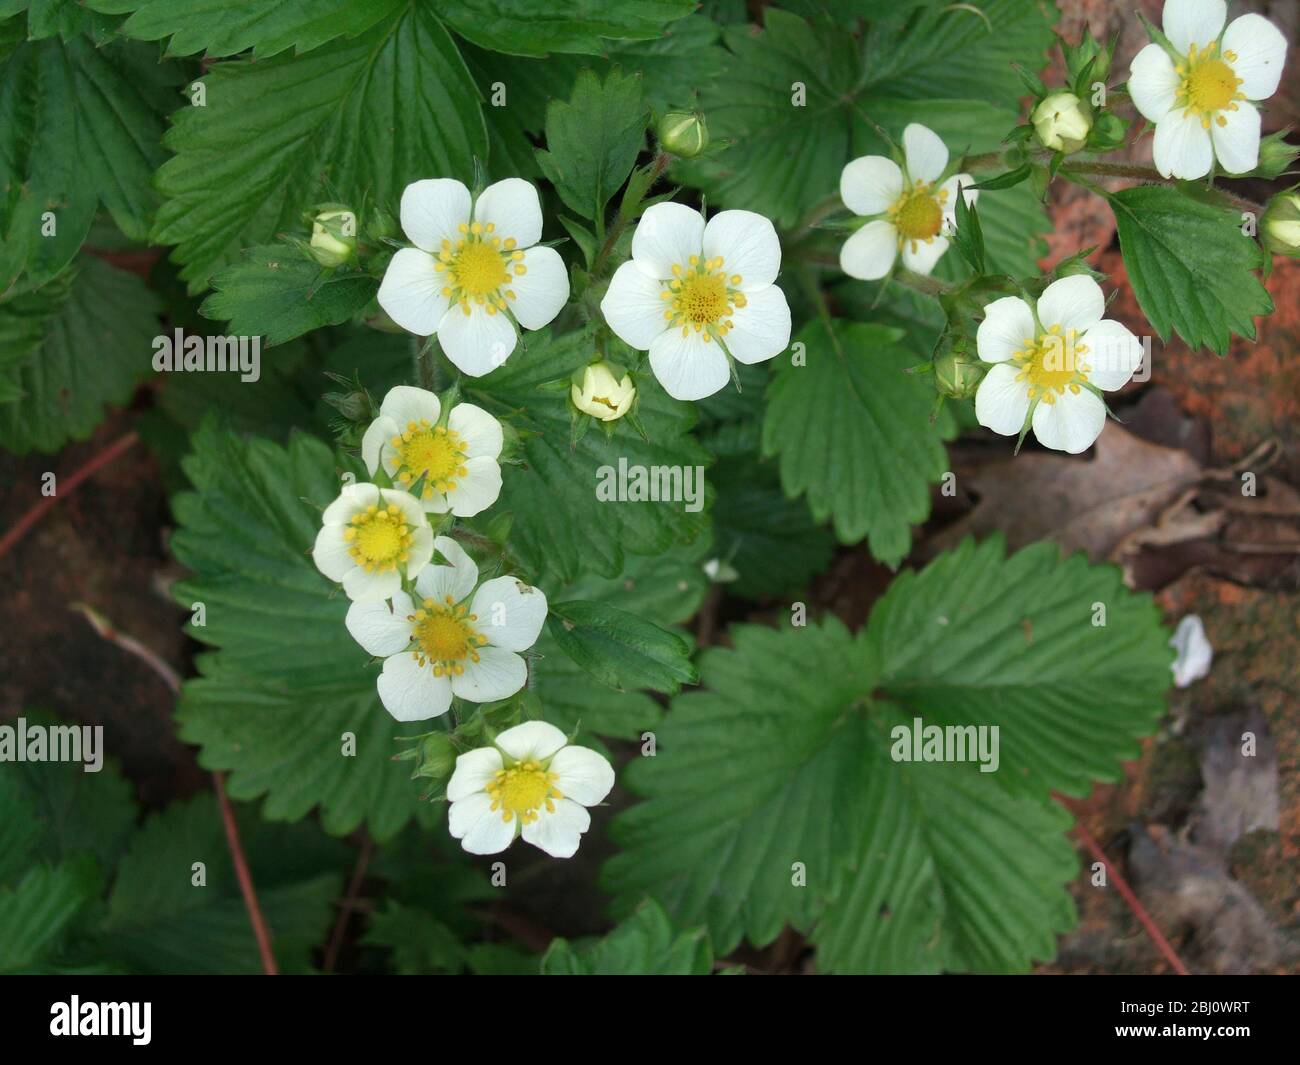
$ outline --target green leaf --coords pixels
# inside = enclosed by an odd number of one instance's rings
[[[0,62],[0,292],[25,270],[32,285],[43,284],[66,268],[85,239],[99,204],[108,210],[117,226],[131,239],[144,240],[158,199],[152,188],[153,173],[163,162],[163,115],[174,106],[178,69],[173,63],[159,64],[153,46],[117,40],[98,47],[81,34],[66,41],[56,37],[16,45]]]
[[[314,199],[336,199],[359,205],[363,195],[393,210],[406,184],[433,175],[471,179],[473,158],[486,156],[487,138],[476,88],[455,45],[428,5],[414,4],[353,39],[338,39],[300,56],[283,55],[267,61],[229,61],[215,64],[204,78],[206,106],[181,108],[165,142],[177,154],[158,171],[157,186],[166,197],[152,234],[156,242],[177,245],[174,255],[193,291],[202,290],[215,269],[232,260],[241,246],[267,243],[277,232],[300,225],[298,213]]]
[[[151,372],[152,341],[158,330],[159,301],[140,279],[88,256],[81,265],[65,301],[44,325],[45,337],[38,347],[29,351],[0,389],[22,397],[0,406],[0,445],[19,454],[34,449],[51,453],[71,439],[85,439],[100,422],[106,405],[123,403],[130,398],[137,383]],[[39,302],[42,294],[34,293],[29,300]],[[0,305],[0,323],[7,317]]]
[[[1254,316],[1270,314],[1275,306],[1255,271],[1266,265],[1266,255],[1255,241],[1243,234],[1237,211],[1212,206],[1166,186],[1142,186],[1111,194],[1125,266],[1141,307],[1160,336],[1167,341],[1174,330],[1192,347],[1207,347],[1222,356],[1227,353],[1232,334],[1255,338]]]
[[[391,837],[420,809],[412,783],[389,761],[397,749],[393,737],[422,731],[417,725],[398,725],[378,702],[374,673],[343,624],[349,602],[315,567],[308,553],[319,527],[320,511],[340,489],[334,453],[317,439],[294,433],[285,448],[257,438],[240,439],[210,420],[196,433],[184,469],[195,489],[172,499],[179,527],[171,543],[177,559],[194,572],[174,587],[177,600],[187,609],[202,601],[206,624],[189,630],[196,639],[221,650],[198,657],[199,677],[186,682],[177,714],[182,738],[199,746],[203,766],[230,771],[227,788],[234,799],[265,797],[262,812],[270,820],[299,820],[319,805],[322,826],[331,834],[344,835],[364,823],[377,840]],[[346,733],[355,735],[355,757],[342,753]]]
[[[425,910],[388,900],[384,909],[371,915],[368,929],[363,942],[367,945],[385,948],[391,951],[393,969],[401,975],[440,974],[460,974],[465,967],[467,950],[453,930]]]
[[[83,907],[98,895],[101,883],[99,871],[93,860],[78,857],[55,866],[34,866],[14,887],[0,889],[0,973],[15,973],[37,966],[57,945],[67,927]]]
[[[1081,553],[1062,560],[1054,543],[1035,544],[1006,559],[1001,537],[978,544],[969,540],[918,572],[902,573],[874,608],[866,632],[882,663],[881,695],[934,724],[963,725],[996,722],[1002,726],[1000,781],[1010,790],[1085,796],[1094,780],[1120,780],[1120,762],[1140,755],[1139,737],[1149,735],[1162,715],[1173,655],[1155,603],[1126,589],[1117,566],[1091,566]]]
[[[0,403],[12,402],[24,395],[17,379],[19,369],[46,336],[50,321],[58,312],[67,298],[77,271],[72,268],[50,282],[36,289],[19,285],[0,302]]]
[[[646,110],[638,77],[611,72],[602,83],[591,71],[583,71],[578,77],[569,101],[552,100],[547,110],[546,127],[547,150],[537,150],[538,164],[565,204],[585,218],[602,220],[606,203],[626,180],[644,143]]]
[[[683,683],[694,684],[699,678],[690,660],[691,647],[679,636],[634,614],[599,603],[574,601],[550,604],[547,622],[548,630],[564,652],[585,671],[607,686],[619,691],[649,689],[676,695]]]
[[[560,936],[553,940],[541,961],[541,975],[709,975],[712,967],[712,955],[705,930],[700,927],[678,934],[664,909],[652,900],[648,900],[603,938],[575,945]]]
[[[672,400],[648,374],[638,378],[639,414],[649,439],[644,439],[622,419],[611,437],[600,431],[587,432],[575,447],[570,444],[571,416],[567,396],[538,391],[539,384],[565,379],[592,358],[591,342],[579,333],[554,338],[540,332],[527,335],[528,350],[516,353],[506,365],[473,383],[465,395],[500,416],[519,410],[524,468],[506,467],[500,506],[515,513],[509,545],[543,587],[568,582],[587,572],[611,578],[623,570],[625,554],[653,555],[694,539],[708,526],[703,471],[709,457],[688,434],[696,418],[692,405]],[[626,468],[665,468],[678,471],[682,486],[700,491],[693,501],[601,500],[597,490],[603,485],[615,487],[621,460]]]
[[[377,291],[376,281],[366,273],[336,272],[331,276],[319,265],[286,244],[250,248],[244,259],[212,277],[214,291],[204,302],[200,311],[205,317],[229,321],[232,335],[264,335],[269,348],[317,328],[341,324],[365,308]]]
[[[666,24],[690,14],[696,6],[693,0],[583,0],[581,4],[560,6],[545,0],[514,0],[506,5],[497,0],[440,0],[439,13],[457,33],[484,49],[522,56],[543,56],[550,52],[572,52],[603,55],[606,47],[601,38],[628,39],[648,39],[658,37]]]
[[[899,346],[900,330],[838,320],[830,327],[817,319],[795,338],[806,346],[806,366],[783,359],[768,392],[768,408],[763,427],[764,456],[779,456],[782,486],[790,497],[806,493],[815,520],[832,519],[839,540],[851,544],[866,537],[873,556],[895,567],[908,552],[911,540],[910,526],[926,519],[930,506],[929,482],[937,481],[947,466],[939,429],[929,421],[934,391],[921,379],[903,372],[917,363],[917,356]]]
[[[85,0],[93,10],[115,14],[131,13],[120,31],[127,36],[152,42],[169,38],[168,52],[176,56],[202,52],[211,57],[231,56],[252,48],[256,57],[263,59],[290,48],[305,53],[337,37],[355,37],[392,12],[402,0],[235,0],[231,2],[184,0]]]

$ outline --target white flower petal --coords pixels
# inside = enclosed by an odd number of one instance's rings
[[[510,576],[501,576],[485,582],[474,595],[470,612],[477,616],[477,629],[488,638],[489,644],[512,651],[524,651],[536,642],[547,615],[548,604],[544,592]]]
[[[399,429],[404,429],[409,422],[427,421],[432,425],[437,424],[441,411],[439,399],[433,392],[420,388],[404,385],[398,385],[389,390],[381,404],[380,413],[395,422]]]
[[[434,544],[435,550],[448,564],[436,564],[423,569],[416,580],[416,590],[421,597],[445,603],[449,595],[452,602],[457,604],[468,598],[478,580],[478,567],[457,541],[447,536],[438,536]]]
[[[523,659],[513,652],[489,645],[478,648],[478,662],[470,660],[464,662],[464,672],[452,677],[452,687],[454,694],[460,698],[479,703],[485,703],[507,698],[521,690],[527,681],[527,667]]]
[[[1287,48],[1286,38],[1274,24],[1259,14],[1249,13],[1236,18],[1228,26],[1222,42],[1222,51],[1235,53],[1236,58],[1229,62],[1235,75],[1243,81],[1240,89],[1250,101],[1270,98],[1277,90],[1284,67]]]
[[[389,599],[401,589],[401,577],[395,569],[384,572],[367,572],[363,567],[355,566],[342,579],[343,590],[353,602],[369,602]]]
[[[774,357],[788,347],[791,330],[791,313],[783,292],[777,285],[772,285],[747,294],[745,306],[735,309],[730,320],[732,327],[723,339],[727,349],[737,362],[748,364],[758,363]]]
[[[537,819],[523,826],[522,835],[525,841],[537,847],[554,858],[568,858],[575,854],[580,844],[582,834],[590,827],[590,816],[584,807],[562,798],[554,804],[554,812],[548,811],[544,807],[539,810]]]
[[[454,488],[446,493],[446,509],[458,517],[471,517],[491,507],[499,497],[502,485],[501,469],[496,459],[486,456],[479,456],[465,461],[466,475],[456,479]]]
[[[998,299],[984,308],[985,317],[977,331],[977,355],[984,362],[999,363],[1008,360],[1017,352],[1025,348],[1027,340],[1031,342],[1037,338],[1032,309],[1024,300],[1013,296]]]
[[[462,848],[470,854],[494,854],[505,850],[515,838],[517,824],[515,819],[503,820],[501,812],[491,810],[491,800],[485,793],[479,792],[452,803],[448,812],[448,828],[451,836],[462,840]]]
[[[483,457],[498,458],[503,445],[503,433],[501,422],[482,408],[470,403],[459,403],[451,409],[447,426],[461,437],[468,458]]]
[[[1128,81],[1128,88],[1134,104],[1142,115],[1150,122],[1159,123],[1174,107],[1175,100],[1180,84],[1180,79],[1172,61],[1161,45],[1152,43],[1144,47],[1133,60]]]
[[[1187,55],[1193,43],[1201,50],[1217,40],[1226,20],[1227,9],[1225,0],[1166,0],[1162,15],[1162,28],[1169,41],[1181,55]]]
[[[1258,164],[1261,130],[1261,114],[1250,102],[1238,101],[1234,110],[1220,112],[1211,122],[1210,131],[1216,156],[1223,170],[1231,174],[1242,174],[1254,169]]]
[[[1141,343],[1133,333],[1118,321],[1105,319],[1088,330],[1082,339],[1089,350],[1082,360],[1089,366],[1088,381],[1104,391],[1114,391],[1126,384],[1142,361],[1144,351]]]
[[[1064,332],[1073,329],[1083,332],[1100,322],[1105,312],[1105,296],[1098,283],[1091,277],[1084,275],[1074,275],[1057,280],[1048,286],[1037,302],[1038,320],[1046,330],[1058,324]]]
[[[343,538],[343,528],[336,524],[323,525],[317,535],[312,553],[313,560],[319,571],[332,581],[341,582],[356,565],[349,552],[350,546]]]
[[[672,279],[672,265],[687,266],[690,256],[701,254],[705,225],[704,218],[697,210],[675,202],[663,202],[652,205],[645,211],[635,231],[632,242],[632,260],[648,276],[663,280]]]
[[[427,521],[414,530],[411,545],[408,552],[408,560],[405,566],[405,571],[408,578],[414,578],[426,568],[432,557],[434,538],[433,532]]]
[[[414,653],[404,652],[386,658],[377,683],[378,692],[383,705],[394,718],[400,721],[422,720],[439,716],[449,710],[452,694],[451,682],[447,676],[435,676],[431,664],[420,665]]]
[[[381,413],[368,427],[362,441],[362,459],[369,473],[373,476],[377,469],[385,450],[385,445],[393,436],[398,434],[399,428],[396,422]]]
[[[567,269],[558,252],[549,247],[534,247],[527,250],[522,261],[527,273],[519,275],[512,274],[508,287],[516,293],[516,298],[509,301],[509,308],[521,326],[533,330],[543,328],[555,318],[568,300],[570,289]]]
[[[971,174],[959,173],[953,175],[945,181],[939,191],[948,193],[945,202],[944,213],[946,218],[955,220],[958,187],[963,190],[963,197],[967,206],[974,206],[977,202],[981,191],[972,187],[976,184],[976,180]]]
[[[764,216],[747,210],[724,210],[713,216],[705,227],[702,243],[703,256],[706,260],[721,257],[726,276],[739,275],[742,279],[738,287],[747,294],[774,283],[779,271],[781,258],[780,243],[772,222]]]
[[[497,736],[494,744],[514,762],[533,760],[543,762],[549,759],[566,744],[565,734],[556,726],[546,722],[533,720],[525,722],[504,731]]]
[[[337,498],[327,506],[322,515],[322,522],[327,525],[347,523],[357,512],[377,503],[380,497],[379,487],[368,482],[359,482],[344,487]]]
[[[877,280],[886,276],[893,267],[898,251],[898,235],[896,227],[891,223],[883,220],[869,222],[851,235],[841,248],[840,265],[843,272],[851,277],[862,280]]]
[[[521,249],[529,248],[541,238],[543,220],[538,192],[533,184],[520,178],[508,178],[489,186],[482,192],[474,206],[474,221],[495,226],[492,235],[504,241],[513,238]]]
[[[458,226],[470,220],[471,199],[469,190],[460,181],[442,178],[416,181],[406,187],[401,197],[400,216],[403,232],[416,247],[432,253],[438,252],[444,239],[454,241],[460,236]]]
[[[480,377],[503,365],[514,349],[517,339],[515,328],[506,315],[501,313],[489,314],[483,305],[468,303],[468,315],[460,305],[450,307],[437,326],[438,339],[445,354],[457,368],[470,377]]]
[[[730,379],[730,370],[724,353],[716,342],[704,342],[702,333],[691,331],[684,337],[680,328],[673,328],[661,333],[653,342],[649,350],[651,370],[669,395],[679,400],[695,401],[720,391]]]
[[[977,390],[975,400],[976,417],[980,424],[1001,435],[1017,437],[1023,427],[1030,403],[1027,382],[1015,380],[1019,371],[1015,366],[1002,363],[993,367],[981,382]]]
[[[434,268],[435,259],[424,251],[414,248],[405,248],[397,251],[389,263],[378,291],[377,300],[386,313],[401,327],[418,336],[428,336],[436,332],[440,321],[446,312],[450,300],[441,293],[446,284]]]
[[[353,602],[349,608],[345,621],[348,631],[367,653],[376,657],[387,657],[403,651],[410,644],[413,627],[408,617],[413,611],[413,605],[409,597],[400,591],[394,594],[391,608],[388,602]]]
[[[949,240],[943,236],[935,236],[931,241],[905,242],[901,253],[904,266],[918,274],[929,275],[939,259],[949,247]]]
[[[476,793],[483,792],[498,771],[504,767],[502,757],[497,747],[489,746],[472,750],[457,757],[454,770],[446,787],[446,797],[449,802],[455,803]]]
[[[1154,161],[1157,169],[1163,176],[1189,180],[1199,179],[1209,173],[1213,158],[1211,135],[1202,125],[1199,116],[1180,108],[1170,111],[1157,125],[1153,145]]]
[[[611,330],[628,345],[638,350],[647,350],[655,339],[668,328],[665,316],[668,301],[662,299],[663,284],[646,273],[633,262],[629,261],[621,265],[615,273],[601,302],[601,311]]]
[[[892,159],[882,156],[863,156],[852,161],[843,168],[840,180],[840,196],[846,207],[856,215],[867,216],[882,214],[900,198],[904,189],[904,179],[901,168]]]
[[[615,781],[615,773],[609,761],[597,752],[581,746],[566,746],[555,755],[548,769],[557,775],[556,785],[563,796],[585,806],[593,806],[604,800],[612,788]]]
[[[1083,452],[1094,443],[1104,427],[1106,416],[1104,403],[1096,394],[1084,388],[1076,394],[1067,389],[1063,394],[1058,395],[1054,403],[1040,402],[1035,409],[1032,421],[1034,434],[1040,443],[1049,448],[1075,454]]]
[[[1184,688],[1209,674],[1213,659],[1213,649],[1201,620],[1198,615],[1187,615],[1181,619],[1169,644],[1176,650],[1176,658],[1172,666],[1176,687]]]
[[[917,123],[907,125],[903,133],[903,144],[908,177],[913,181],[919,180],[928,184],[936,181],[949,164],[949,151],[941,138],[929,128]]]

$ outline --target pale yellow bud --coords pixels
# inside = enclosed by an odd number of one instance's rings
[[[354,214],[349,210],[341,208],[321,211],[314,220],[310,245],[313,257],[322,265],[328,267],[338,266],[350,260],[355,250],[357,225]]]
[[[1079,151],[1085,144],[1092,127],[1092,119],[1077,96],[1068,92],[1056,92],[1044,98],[1035,109],[1032,116],[1032,122],[1040,142],[1048,149],[1070,153]]]
[[[602,421],[613,421],[627,413],[635,398],[636,390],[629,375],[623,372],[621,378],[616,375],[611,364],[602,361],[585,367],[580,384],[571,384],[571,399],[577,409]]]

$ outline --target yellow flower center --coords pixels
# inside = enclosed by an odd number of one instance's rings
[[[1217,55],[1218,42],[1209,44],[1204,51],[1198,51],[1196,44],[1192,44],[1186,63],[1177,64],[1176,69],[1181,78],[1177,101],[1187,110],[1200,116],[1202,125],[1209,128],[1211,117],[1224,110],[1235,111],[1239,108],[1235,101],[1246,98],[1239,90],[1242,80],[1236,76],[1229,63],[1238,57],[1232,52],[1226,52],[1222,59]],[[1219,113],[1215,119],[1221,127],[1227,124],[1227,117]]]
[[[548,812],[554,812],[554,802],[564,797],[555,785],[557,774],[549,772],[537,761],[526,761],[498,771],[485,789],[491,800],[491,810],[501,810],[503,822],[509,822],[517,815],[523,825],[536,821],[543,805]]]
[[[1088,346],[1078,342],[1078,330],[1072,329],[1064,333],[1059,325],[1054,325],[1035,340],[1032,336],[1024,339],[1024,349],[1014,353],[1013,360],[1019,368],[1016,381],[1028,381],[1028,392],[1031,400],[1041,397],[1042,401],[1052,405],[1067,388],[1077,396],[1086,380],[1090,368],[1082,358],[1090,352]]]
[[[426,477],[421,495],[427,499],[436,491],[444,494],[456,489],[456,479],[467,476],[465,444],[457,432],[443,426],[435,426],[423,419],[419,422],[410,421],[401,434],[391,437],[389,442],[397,454],[396,480],[404,487],[409,487],[421,477]]]
[[[343,535],[350,544],[349,553],[355,562],[370,572],[384,572],[395,569],[398,563],[406,563],[413,536],[413,528],[406,521],[399,507],[392,504],[383,509],[373,504],[352,518]]]
[[[469,315],[471,302],[484,307],[490,316],[505,309],[508,301],[518,298],[514,291],[505,287],[513,276],[523,276],[527,271],[523,251],[517,249],[515,238],[502,239],[494,235],[495,224],[475,222],[458,226],[460,237],[455,241],[443,239],[434,268],[444,279],[443,295]]]
[[[463,674],[465,661],[479,662],[480,657],[477,649],[487,642],[487,637],[478,633],[473,624],[478,618],[463,605],[457,606],[449,595],[442,604],[427,597],[407,620],[413,622],[413,637],[416,644],[415,654],[420,667],[432,662],[435,676]]]
[[[727,275],[724,260],[721,256],[706,260],[692,254],[685,269],[680,263],[672,267],[674,278],[662,289],[661,298],[668,304],[663,316],[673,328],[680,327],[684,337],[691,332],[702,333],[705,343],[724,336],[734,325],[729,319],[737,308],[743,308],[748,302],[739,288],[743,279],[739,274]]]
[[[930,243],[939,235],[943,221],[943,210],[948,194],[946,190],[933,191],[932,186],[918,180],[890,208],[888,212],[898,232],[898,240],[900,249],[910,242],[914,253],[921,242]]]

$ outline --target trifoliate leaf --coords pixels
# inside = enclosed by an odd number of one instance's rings
[[[406,184],[433,175],[471,179],[473,158],[486,156],[487,140],[477,92],[458,50],[429,5],[415,3],[354,38],[335,40],[302,56],[282,55],[268,61],[231,61],[215,64],[203,79],[206,105],[180,108],[165,143],[176,155],[158,171],[157,186],[166,197],[152,234],[156,242],[178,245],[173,255],[194,292],[203,289],[215,268],[232,260],[240,246],[267,243],[277,232],[300,225],[298,212],[313,200],[336,199],[358,205],[364,195],[394,211]]]
[[[67,297],[43,324],[44,340],[24,356],[0,386],[0,392],[21,397],[0,405],[0,445],[13,452],[56,451],[71,439],[85,439],[100,422],[106,405],[126,402],[139,381],[152,372],[153,339],[158,332],[158,299],[137,276],[117,270],[96,258],[86,258],[79,268]],[[45,299],[39,292],[23,298],[33,304]],[[6,305],[0,304],[0,322],[4,322]]]
[[[1274,304],[1255,271],[1266,265],[1266,255],[1255,241],[1243,234],[1239,213],[1199,201],[1167,186],[1142,186],[1111,194],[1125,266],[1142,309],[1164,341],[1175,331],[1192,347],[1207,347],[1222,356],[1227,353],[1232,334],[1255,338],[1254,316],[1271,314]]]
[[[99,203],[103,205],[126,236],[139,241],[146,237],[157,201],[152,185],[153,174],[166,158],[162,147],[163,115],[176,105],[175,89],[179,76],[174,63],[159,64],[155,46],[116,40],[99,47],[82,33],[65,40],[56,37],[19,44],[6,55],[0,48],[0,292],[25,270],[32,285],[42,285],[66,267],[86,238]]]
[[[681,637],[637,615],[604,604],[580,601],[550,603],[547,621],[548,631],[559,646],[579,667],[605,685],[618,691],[649,689],[676,695],[683,683],[694,684],[699,678],[690,660],[691,647]]]
[[[574,447],[570,442],[571,418],[568,396],[537,390],[542,383],[566,379],[593,357],[590,342],[577,333],[554,339],[544,333],[528,333],[526,350],[517,351],[504,366],[478,381],[465,383],[465,398],[482,404],[499,417],[518,410],[524,467],[506,467],[500,507],[515,514],[509,545],[543,587],[572,580],[585,572],[611,577],[623,570],[625,553],[651,555],[696,538],[706,528],[708,497],[703,473],[709,457],[688,434],[696,418],[691,405],[670,399],[649,374],[638,377],[639,415],[649,440],[643,438],[624,419],[617,422],[611,438],[601,431],[588,431]]]
[[[768,408],[763,428],[763,451],[766,456],[779,456],[781,481],[788,496],[806,494],[815,520],[831,519],[839,540],[851,544],[866,537],[873,556],[895,567],[910,550],[910,527],[928,517],[930,502],[928,484],[942,476],[946,461],[939,428],[929,421],[934,391],[925,381],[904,372],[917,363],[917,356],[900,346],[901,332],[887,328],[838,320],[830,327],[819,319],[806,327],[794,341],[805,346],[805,366],[783,358],[768,392]]]
[[[555,938],[541,961],[541,975],[708,975],[712,967],[712,955],[705,930],[698,928],[678,933],[663,908],[652,900],[646,900],[635,912],[602,938],[574,944],[563,938]]]
[[[566,205],[585,218],[602,220],[606,203],[625,182],[644,143],[646,113],[639,78],[614,71],[601,81],[590,71],[581,72],[568,101],[553,100],[547,109],[546,128],[547,150],[538,150],[537,157],[542,170]]]
[[[87,6],[99,12],[131,15],[119,30],[126,36],[153,42],[170,37],[166,50],[176,56],[201,52],[214,57],[230,56],[252,48],[256,57],[264,59],[290,48],[303,53],[337,37],[352,37],[370,28],[397,7],[402,0],[238,0],[232,3],[195,4],[193,0],[86,0]]]
[[[605,39],[646,39],[658,37],[668,23],[692,13],[696,5],[693,0],[586,0],[576,8],[543,0],[516,0],[505,6],[494,0],[440,0],[438,12],[458,34],[482,48],[522,56],[543,56],[550,52],[571,52],[599,55],[605,54]]]
[[[212,276],[213,293],[202,303],[201,312],[207,318],[229,321],[232,335],[264,335],[266,347],[276,345],[317,328],[343,323],[362,310],[374,296],[378,285],[371,276],[356,272],[336,272],[331,275],[318,264],[285,244],[250,248],[244,259]]]

